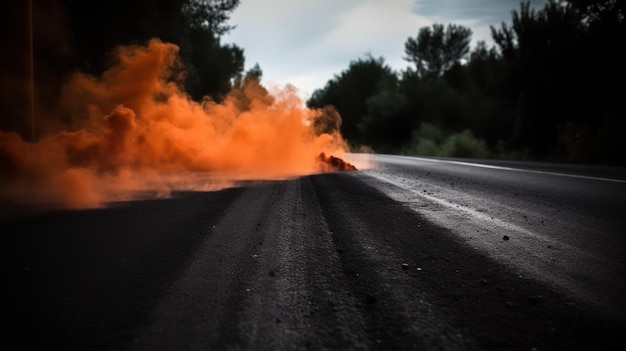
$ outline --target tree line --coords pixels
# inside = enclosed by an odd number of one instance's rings
[[[617,0],[550,0],[542,9],[534,10],[528,1],[521,2],[519,8],[512,11],[511,22],[491,27],[491,35],[494,43],[490,48],[483,40],[470,48],[472,32],[469,28],[453,24],[437,24],[419,29],[416,37],[409,37],[405,43],[405,59],[414,66],[398,72],[390,68],[382,57],[367,56],[352,61],[347,69],[336,75],[322,88],[315,91],[307,102],[308,107],[334,106],[343,118],[342,133],[354,147],[366,145],[380,152],[459,157],[502,158],[598,164],[626,165],[626,157],[622,151],[621,136],[626,126],[625,93],[624,85],[626,57],[624,53],[626,2]]]
[[[626,0],[551,0],[537,11],[524,1],[512,13],[511,22],[490,27],[494,44],[490,47],[483,41],[471,48],[471,29],[455,24],[438,24],[422,28],[405,42],[405,58],[413,66],[398,72],[390,68],[382,57],[367,56],[353,61],[307,101],[309,107],[334,106],[343,118],[342,133],[354,147],[366,145],[379,152],[466,157],[508,158],[626,165],[620,139],[626,123],[624,104],[624,56]],[[179,45],[184,79],[179,82],[195,101],[207,96],[218,101],[233,88],[246,82],[246,77],[260,79],[262,73],[258,65],[244,75],[244,50],[236,45],[221,43],[221,37],[234,28],[227,23],[240,0],[115,0],[92,2],[77,0],[33,0],[33,9],[28,9],[26,0],[9,0],[3,6],[3,32],[10,34],[6,42],[6,54],[0,56],[1,89],[0,102],[4,117],[0,121],[0,129],[16,131],[24,136],[29,134],[26,119],[29,93],[25,79],[28,75],[28,45],[31,32],[35,46],[33,54],[38,109],[46,109],[46,102],[52,102],[68,74],[76,70],[98,75],[111,64],[110,51],[117,45],[142,44],[154,37]]]

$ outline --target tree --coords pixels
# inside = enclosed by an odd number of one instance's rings
[[[431,76],[438,77],[455,65],[465,59],[469,52],[472,33],[471,29],[458,25],[450,24],[446,27],[441,24],[435,24],[431,27],[422,27],[419,31],[417,37],[409,37],[405,44],[405,60],[415,64],[418,72],[421,76]]]
[[[624,23],[626,19],[626,2],[622,0],[568,0],[570,1],[565,1],[582,12],[585,24],[591,24],[603,21]]]
[[[360,132],[359,127],[368,111],[367,101],[373,96],[377,95],[390,84],[394,85],[397,80],[395,72],[385,63],[383,58],[375,58],[370,55],[365,58],[352,61],[347,69],[326,83],[324,88],[314,91],[311,97],[307,102],[307,106],[315,108],[322,108],[328,105],[333,105],[342,116],[341,132],[350,142],[357,143],[364,142],[363,136]]]
[[[230,80],[243,71],[243,50],[235,45],[223,45],[219,38],[234,27],[227,24],[230,15],[239,4],[240,0],[114,0],[91,2],[80,0],[61,0],[67,14],[70,39],[74,54],[73,60],[65,70],[70,71],[77,68],[91,74],[99,74],[111,63],[108,55],[115,46],[139,43],[143,43],[153,38],[177,44],[180,48],[180,57],[185,69],[188,73],[184,83],[187,91],[195,100],[207,95],[217,99],[230,89]]]
[[[192,28],[199,29],[203,29],[212,33],[218,36],[224,35],[235,27],[225,24],[229,19],[232,12],[238,7],[240,0],[186,0],[182,7],[182,11],[185,17],[190,23]]]
[[[626,125],[625,112],[623,82],[626,78],[624,62],[626,58],[619,44],[625,40],[624,1],[604,0],[550,0],[541,10],[535,11],[527,0],[521,3],[519,10],[512,12],[512,25],[503,24],[500,29],[492,28],[492,35],[499,49],[503,64],[509,71],[501,75],[503,86],[510,104],[516,111],[516,121],[512,132],[511,143],[516,147],[529,148],[532,155],[540,159],[551,158],[570,162],[605,163],[624,163],[625,157],[615,151],[620,139],[614,131]]]
[[[195,100],[199,100],[206,96],[210,97],[214,100],[219,101],[229,92],[232,87],[231,81],[239,74],[243,71],[244,63],[244,53],[242,49],[236,45],[232,44],[225,45],[221,44],[219,39],[204,31],[193,30],[189,37],[192,47],[185,51],[181,50],[181,54],[187,73],[185,84],[185,91]]]

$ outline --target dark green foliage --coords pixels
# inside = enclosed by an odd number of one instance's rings
[[[528,146],[535,157],[574,160],[580,162],[606,162],[607,149],[597,148],[595,152],[582,151],[591,149],[578,143],[591,144],[583,139],[598,138],[603,128],[616,118],[623,119],[625,111],[619,97],[623,95],[624,64],[626,58],[621,47],[625,37],[623,2],[605,0],[601,1],[551,1],[540,11],[532,11],[528,3],[522,3],[519,11],[513,11],[511,28],[503,23],[501,29],[492,28],[493,35],[508,71],[507,76],[511,93],[508,97],[511,106],[517,106],[519,116],[514,127],[511,140],[512,146]],[[580,138],[570,138],[573,129],[579,131],[573,134],[584,135]],[[563,149],[577,155],[563,155]]]
[[[396,79],[388,79],[366,94],[356,94],[349,104],[345,103],[353,89],[379,79],[366,70],[349,70],[351,86],[336,77],[309,102],[316,106],[334,104],[349,124],[345,134],[352,143],[365,143],[378,151],[413,153],[425,155],[510,158],[621,165],[626,165],[626,154],[621,151],[621,134],[626,128],[625,90],[624,86],[626,57],[624,53],[626,1],[614,0],[551,0],[542,9],[534,10],[528,1],[512,12],[511,21],[491,28],[495,46],[490,48],[482,41],[469,51],[471,32],[459,26],[439,24],[419,29],[417,37],[408,39],[405,45],[406,59],[416,66],[398,73]],[[395,77],[390,71],[385,76]]]
[[[185,84],[185,89],[193,99],[199,100],[204,96],[208,96],[218,100],[231,89],[231,80],[242,72],[244,64],[244,56],[243,49],[235,45],[225,45],[221,44],[219,38],[209,35],[206,31],[193,29],[190,33],[189,40],[194,45],[187,51],[181,51],[181,55],[187,72],[187,78]]]
[[[429,123],[422,123],[418,129],[414,131],[411,142],[403,148],[402,153],[406,154],[424,156],[454,157],[465,158],[490,158],[495,156],[489,148],[484,140],[475,137],[472,131],[466,129],[460,132],[451,133],[443,131],[434,125]]]
[[[187,73],[185,87],[193,98],[199,99],[206,95],[216,98],[229,91],[229,81],[243,70],[244,58],[242,49],[234,45],[222,45],[219,37],[233,28],[226,23],[230,15],[239,4],[239,0],[113,0],[103,1],[61,0],[68,22],[69,41],[74,53],[67,67],[68,71],[78,68],[89,73],[98,74],[111,64],[109,54],[113,48],[119,45],[142,44],[153,38],[158,38],[165,42],[176,43],[180,48],[180,57]]]
[[[407,98],[398,88],[398,84],[397,79],[390,79],[383,83],[382,89],[376,94],[372,96],[366,101],[367,111],[358,126],[361,135],[365,143],[379,149],[388,149],[392,150],[401,146],[410,139],[414,121],[407,108]]]
[[[435,24],[431,27],[424,27],[420,29],[416,38],[409,37],[405,45],[406,60],[415,64],[419,74],[423,76],[430,75],[435,77],[439,76],[463,60],[469,52],[472,31],[468,28],[458,25],[450,24],[446,27],[441,24]]]
[[[181,8],[183,15],[188,22],[190,27],[194,29],[206,31],[212,33],[216,36],[220,36],[227,33],[235,27],[226,24],[230,15],[238,6],[240,2],[239,0],[184,0]]]
[[[395,85],[397,81],[396,75],[390,67],[386,64],[382,58],[369,57],[350,62],[349,68],[329,81],[324,88],[316,90],[307,102],[308,107],[321,108],[327,105],[333,105],[341,115],[343,120],[341,127],[342,134],[350,141],[354,143],[365,143],[365,138],[361,131],[364,127],[359,127],[368,111],[368,100],[386,89]]]

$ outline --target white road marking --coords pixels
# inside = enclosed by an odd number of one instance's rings
[[[559,288],[578,299],[593,305],[599,303],[601,297],[594,295],[588,288],[580,289],[577,269],[579,262],[586,262],[589,271],[602,270],[596,263],[604,261],[588,250],[571,245],[566,242],[556,240],[542,233],[542,228],[525,228],[505,219],[493,217],[453,200],[459,195],[450,190],[440,189],[444,192],[440,197],[427,194],[414,187],[415,180],[392,175],[383,171],[367,171],[366,175],[403,191],[398,192],[372,182],[372,185],[394,200],[405,204],[408,208],[421,214],[429,221],[456,234],[472,247],[485,253],[500,262],[506,262],[522,276],[529,276]],[[412,199],[420,198],[441,206],[448,211],[435,212],[412,206]],[[505,234],[511,238],[503,246]]]
[[[493,232],[494,227],[498,228],[507,233],[516,233],[531,237],[542,242],[541,245],[557,245],[565,246],[565,244],[557,242],[548,238],[544,235],[537,234],[532,231],[507,221],[496,218],[495,216],[486,214],[457,202],[455,202],[427,194],[407,185],[393,179],[388,175],[377,172],[368,172],[368,175],[393,185],[399,188],[409,192],[414,196],[425,199],[458,213],[463,217],[482,227],[490,228]],[[448,223],[437,218],[430,218],[445,227],[448,227]],[[407,203],[407,200],[392,194],[388,194],[397,201]],[[468,236],[474,236],[474,231],[470,231]],[[454,198],[454,196],[449,197]]]
[[[502,170],[547,175],[567,177],[591,180],[604,181],[620,183],[626,183],[626,180],[615,179],[611,178],[597,177],[571,174],[556,172],[542,171],[508,167],[466,162],[449,160],[445,160],[425,158],[418,157],[398,156],[394,156],[392,157],[403,158],[410,160],[416,160],[433,162],[438,163],[454,164],[482,168]]]

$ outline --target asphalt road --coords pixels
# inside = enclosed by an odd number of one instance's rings
[[[621,169],[549,165],[422,159],[376,155],[369,169],[353,172],[315,175],[284,181],[252,182],[223,191],[175,193],[172,198],[119,203],[97,210],[58,210],[2,217],[3,296],[4,349],[157,350],[229,350],[364,349],[485,350],[624,349],[626,326],[626,179]]]

